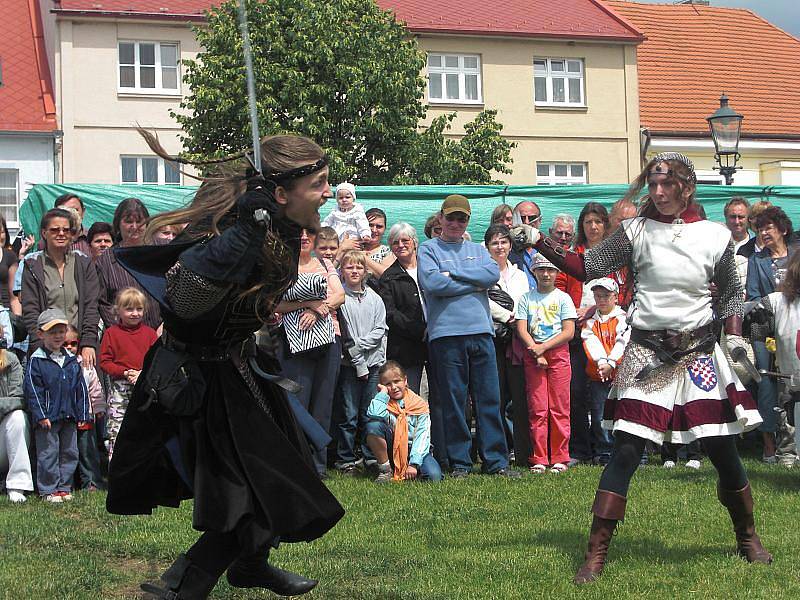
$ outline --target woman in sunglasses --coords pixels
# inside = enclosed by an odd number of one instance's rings
[[[32,253],[25,257],[22,281],[22,305],[23,319],[30,336],[28,355],[41,346],[37,333],[37,319],[44,310],[56,308],[62,310],[70,322],[80,333],[80,347],[78,351],[86,368],[95,367],[99,317],[98,307],[99,287],[97,273],[92,261],[85,255],[70,249],[76,228],[72,222],[70,212],[59,207],[46,212],[40,221],[40,232],[44,247],[42,252]]]
[[[647,192],[641,199],[637,218],[625,220],[607,239],[581,255],[566,250],[555,241],[531,231],[535,247],[559,267],[583,281],[605,276],[627,265],[637,282],[631,311],[632,333],[605,408],[603,427],[614,430],[615,450],[601,477],[592,510],[594,515],[585,561],[573,579],[578,585],[593,581],[601,574],[616,523],[624,518],[629,483],[638,466],[646,441],[686,443],[699,439],[718,474],[717,497],[728,510],[734,526],[738,553],[750,562],[770,563],[772,559],[755,532],[751,489],[735,443],[736,436],[762,423],[755,402],[732,370],[717,342],[722,325],[725,329],[728,349],[733,356],[745,345],[741,337],[742,293],[729,229],[701,218],[695,199],[696,177],[691,160],[679,153],[668,152],[656,155],[632,184],[627,196],[634,199],[646,186]],[[710,283],[716,284],[720,296],[714,307],[709,290]]]

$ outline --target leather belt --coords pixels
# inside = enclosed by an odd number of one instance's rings
[[[182,342],[165,331],[162,335],[162,342],[164,346],[179,352],[187,354],[199,362],[223,362],[229,360],[232,352],[237,351],[243,342],[239,342],[229,346],[207,346]]]
[[[640,370],[635,379],[640,380],[644,379],[653,371],[663,365],[675,365],[684,357],[695,352],[711,352],[718,339],[722,324],[716,320],[695,330],[684,331],[672,330],[644,330],[636,328],[632,328],[630,340],[655,352],[652,360]]]

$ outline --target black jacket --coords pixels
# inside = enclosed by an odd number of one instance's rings
[[[419,296],[419,290],[414,280],[396,260],[380,277],[380,295],[386,307],[386,319],[388,327],[387,350],[387,359],[399,361],[402,366],[414,366],[423,364],[427,361],[426,322]]]

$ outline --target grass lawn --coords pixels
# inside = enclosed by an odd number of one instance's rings
[[[346,508],[348,514],[332,532],[313,544],[285,545],[273,554],[276,564],[322,580],[308,598],[364,599],[579,598],[800,598],[800,523],[800,473],[747,460],[756,502],[756,522],[763,541],[776,558],[773,566],[749,565],[734,555],[735,542],[727,512],[716,500],[714,471],[706,460],[700,473],[679,467],[669,472],[653,465],[639,470],[633,480],[626,522],[614,538],[605,574],[596,584],[577,589],[570,581],[582,558],[590,522],[589,510],[600,472],[596,467],[578,467],[562,475],[529,475],[513,481],[477,476],[438,484],[373,485],[368,479],[334,476],[328,484]],[[191,504],[186,502],[179,510],[160,509],[152,517],[115,517],[104,512],[104,493],[79,493],[71,504],[47,505],[33,498],[20,507],[0,498],[0,597],[16,599],[75,599],[138,598],[138,583],[158,576],[179,551],[186,549],[197,536],[190,528]],[[222,580],[211,597],[235,599],[275,597],[268,593],[233,590]]]

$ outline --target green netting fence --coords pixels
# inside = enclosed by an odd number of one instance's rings
[[[609,207],[626,193],[628,185],[522,186],[507,186],[485,185],[478,186],[357,186],[357,199],[365,208],[378,207],[387,213],[389,225],[404,221],[414,226],[422,238],[422,229],[427,218],[439,209],[443,198],[449,194],[458,193],[469,197],[473,211],[469,229],[473,239],[480,240],[488,224],[493,208],[503,202],[513,205],[524,199],[534,200],[542,209],[544,226],[548,226],[554,214],[567,213],[577,217],[582,207],[589,201],[599,202]],[[21,223],[26,232],[38,234],[38,225],[42,214],[51,207],[58,196],[67,192],[75,193],[83,199],[86,209],[84,223],[87,228],[96,221],[111,221],[115,209],[121,200],[132,196],[141,199],[152,215],[184,205],[190,201],[197,188],[185,186],[143,186],[88,184],[43,184],[33,186],[20,210]],[[700,185],[697,196],[710,220],[723,221],[723,206],[732,196],[743,196],[751,201],[766,199],[783,208],[792,220],[796,229],[800,223],[800,187],[776,186],[734,186]],[[332,198],[320,211],[324,217],[336,204]]]

